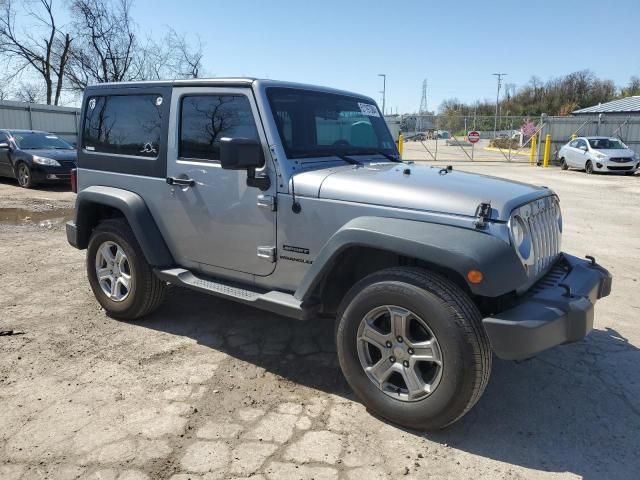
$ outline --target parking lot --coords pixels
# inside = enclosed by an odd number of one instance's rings
[[[370,416],[350,392],[336,364],[332,322],[300,323],[233,303],[174,287],[159,312],[132,324],[107,318],[94,299],[85,276],[84,254],[67,245],[62,221],[69,216],[74,194],[62,189],[24,191],[8,180],[0,180],[0,329],[14,334],[0,337],[0,479],[208,479],[221,478],[284,479],[375,479],[379,478],[438,479],[572,479],[629,479],[638,477],[640,434],[640,281],[640,176],[589,176],[581,172],[498,162],[473,163],[459,159],[453,167],[548,186],[560,195],[564,219],[563,249],[578,256],[592,255],[614,275],[613,294],[597,303],[595,329],[585,341],[551,350],[528,362],[516,363],[495,360],[493,374],[484,396],[467,416],[447,431],[426,434],[401,429]]]

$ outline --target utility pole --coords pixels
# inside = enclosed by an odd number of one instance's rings
[[[501,88],[502,77],[508,75],[505,73],[493,73],[492,75],[496,76],[497,78],[497,87],[496,106],[495,110],[494,129],[494,139],[497,138],[498,111],[499,99],[500,88]]]
[[[383,90],[379,93],[382,93],[382,112],[384,116],[385,114],[386,94],[386,74],[379,74],[377,75],[383,77]]]

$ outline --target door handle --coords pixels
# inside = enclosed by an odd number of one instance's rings
[[[195,180],[189,178],[185,178],[167,177],[166,179],[166,183],[173,186],[174,185],[179,186],[190,187],[194,187],[196,183]]]

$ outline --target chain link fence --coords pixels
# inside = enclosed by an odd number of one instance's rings
[[[557,153],[562,146],[571,140],[572,136],[604,136],[617,137],[638,153],[640,149],[640,116],[606,115],[561,117],[542,116],[473,116],[451,115],[405,115],[400,118],[400,127],[405,138],[404,151],[404,158],[408,160],[451,161],[542,163],[546,138],[549,134],[550,146],[549,164],[557,164]],[[468,141],[467,136],[468,131],[479,131],[480,139],[475,145]]]

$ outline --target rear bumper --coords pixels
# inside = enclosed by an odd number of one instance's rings
[[[527,292],[516,305],[500,313],[484,319],[483,324],[495,354],[501,359],[520,360],[532,357],[541,352],[557,345],[578,341],[586,336],[593,329],[594,305],[597,300],[608,295],[611,290],[612,278],[607,270],[594,263],[563,253],[553,269]]]
[[[79,248],[78,243],[78,232],[77,227],[73,221],[66,222],[66,233],[67,239],[69,244],[76,248]]]

